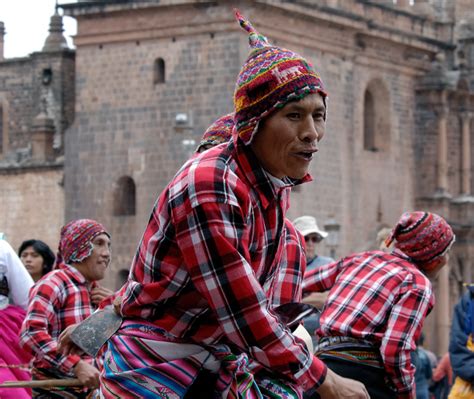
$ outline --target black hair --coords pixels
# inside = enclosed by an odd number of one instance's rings
[[[52,250],[47,244],[40,240],[34,239],[23,241],[18,250],[18,254],[21,258],[22,253],[26,248],[31,247],[42,257],[44,262],[43,265],[43,275],[44,275],[51,271],[55,261],[55,256]]]

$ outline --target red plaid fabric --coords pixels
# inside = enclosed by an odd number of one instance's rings
[[[321,336],[346,336],[363,339],[373,342],[379,347],[386,371],[398,391],[399,398],[413,398],[414,375],[415,371],[410,359],[410,352],[416,349],[415,342],[420,335],[424,321],[434,304],[434,297],[430,281],[422,272],[399,253],[388,254],[380,251],[373,251],[353,255],[336,262],[322,266],[308,273],[305,277],[303,291],[308,292],[330,290],[329,295],[320,319],[321,326],[317,333]]]
[[[204,344],[229,343],[248,353],[251,358],[276,373],[285,375],[304,389],[319,385],[325,377],[326,369],[323,363],[308,352],[301,341],[296,339],[280,322],[270,308],[284,300],[301,297],[301,277],[304,271],[304,262],[299,265],[299,270],[291,270],[302,256],[299,237],[291,224],[283,219],[287,209],[290,187],[297,182],[272,178],[261,167],[251,150],[239,142],[211,149],[187,162],[158,199],[134,259],[129,280],[122,290],[124,294],[121,311],[125,317],[138,317],[152,321],[175,337]],[[294,243],[287,248],[287,241]]]
[[[26,317],[23,323],[20,342],[23,347],[33,353],[34,357],[33,365],[35,368],[56,369],[67,375],[73,375],[72,369],[81,358],[76,355],[65,356],[57,351],[57,340],[61,332],[70,325],[81,322],[95,310],[90,299],[90,291],[96,286],[95,282],[89,284],[78,270],[63,263],[58,268],[38,281],[30,291],[30,301]]]

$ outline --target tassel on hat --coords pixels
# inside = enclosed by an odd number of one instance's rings
[[[249,35],[249,43],[251,51],[238,76],[234,96],[235,117],[236,131],[243,142],[248,145],[257,131],[260,121],[275,111],[285,106],[289,101],[302,99],[309,94],[318,93],[322,95],[326,105],[326,96],[321,79],[307,60],[294,52],[269,44],[267,38],[259,33],[249,21],[245,19],[239,11],[235,9],[235,16],[240,25]]]

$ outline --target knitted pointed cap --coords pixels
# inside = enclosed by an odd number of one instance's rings
[[[196,153],[200,151],[201,147],[208,145],[214,146],[222,143],[230,141],[232,136],[232,132],[234,127],[234,114],[230,113],[220,117],[209,126],[203,135],[199,144],[196,149]]]
[[[235,16],[241,26],[249,35],[249,43],[251,51],[238,76],[234,96],[235,118],[236,130],[239,136],[245,144],[249,145],[258,129],[260,121],[275,111],[283,107],[290,101],[299,100],[312,93],[320,93],[326,100],[326,95],[320,78],[308,61],[301,56],[291,51],[269,44],[268,40],[255,29],[249,21],[245,19],[239,11],[235,9]]]
[[[61,228],[60,239],[57,257],[57,265],[63,262],[67,264],[74,263],[79,263],[83,261],[91,255],[93,248],[92,242],[95,237],[103,233],[110,237],[104,226],[95,220],[87,219],[78,219],[70,222]]]
[[[394,240],[394,246],[409,257],[424,270],[428,270],[433,261],[447,253],[455,240],[455,236],[451,227],[442,217],[434,213],[417,211],[419,212],[405,212],[402,216],[386,241],[387,248]]]

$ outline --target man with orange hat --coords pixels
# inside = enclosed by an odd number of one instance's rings
[[[307,61],[296,53],[271,45],[237,12],[239,23],[248,33],[252,50],[238,77],[234,100],[235,135],[229,145],[220,145],[190,159],[179,171],[158,198],[134,259],[128,281],[120,291],[122,298],[118,311],[123,317],[122,325],[106,344],[100,390],[103,398],[129,397],[220,398],[301,398],[303,392],[317,389],[323,398],[369,398],[362,383],[337,376],[307,350],[302,340],[294,336],[275,310],[275,305],[287,300],[300,301],[304,267],[288,270],[288,265],[300,264],[291,259],[302,254],[291,245],[300,239],[296,229],[285,219],[291,187],[311,180],[307,170],[325,132],[326,95],[320,78]]]
[[[81,357],[75,354],[65,356],[58,351],[58,340],[60,333],[69,326],[79,323],[91,315],[102,300],[113,293],[96,282],[104,278],[105,272],[110,262],[110,235],[100,223],[89,219],[79,219],[66,224],[61,230],[60,241],[55,269],[40,279],[30,292],[30,301],[21,334],[21,343],[25,349],[29,350],[34,356],[32,373],[33,379],[39,380],[55,378],[78,378],[87,388],[98,388],[99,371],[92,364],[92,358],[85,356]],[[33,398],[86,398],[90,392],[80,387],[56,390],[36,388],[33,392]]]
[[[354,254],[334,263],[324,265],[305,275],[304,292],[330,290],[320,320],[320,327],[317,332],[320,339],[315,352],[333,371],[345,377],[357,379],[365,384],[372,399],[415,398],[414,381],[414,368],[411,362],[410,353],[415,350],[417,340],[421,333],[424,320],[434,305],[434,296],[430,282],[447,263],[449,250],[455,239],[452,229],[442,217],[428,212],[405,212],[387,239],[387,248],[393,241],[395,249],[390,253],[377,250]]]

